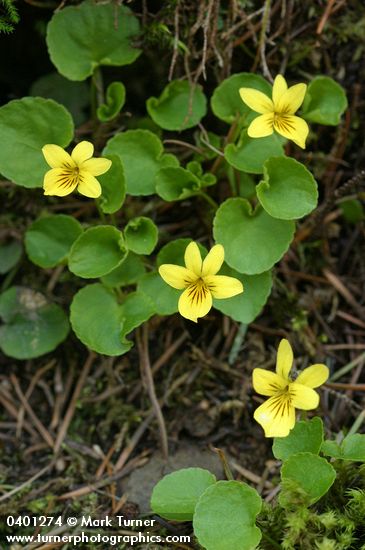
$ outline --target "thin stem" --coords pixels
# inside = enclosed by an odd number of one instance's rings
[[[164,419],[160,405],[156,395],[152,371],[150,362],[148,344],[148,326],[146,322],[142,327],[143,328],[137,330],[136,337],[138,349],[139,350],[141,374],[150,398],[151,404],[159,426],[160,442],[163,456],[166,461],[168,458],[168,444],[167,433]]]
[[[206,200],[214,210],[217,210],[219,206],[213,198],[203,191],[199,191],[198,195]]]
[[[220,460],[222,464],[227,480],[234,480],[234,478],[231,470],[224,452],[221,448],[217,448],[212,449],[217,453]]]

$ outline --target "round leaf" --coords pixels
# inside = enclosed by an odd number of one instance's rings
[[[104,285],[110,287],[120,287],[134,284],[144,275],[145,271],[143,260],[137,255],[129,251],[126,259],[116,268],[106,275],[101,278]]]
[[[169,83],[165,88],[159,98],[151,97],[147,100],[147,111],[155,123],[165,130],[175,130],[179,131],[196,126],[205,115],[207,110],[207,101],[200,85],[191,86],[188,81],[178,81],[176,80]]]
[[[106,103],[98,107],[97,111],[97,115],[100,121],[105,122],[111,120],[117,116],[122,108],[125,102],[126,91],[123,83],[119,82],[113,82],[107,87],[106,98]]]
[[[281,138],[274,134],[267,137],[259,138],[250,138],[247,134],[247,130],[244,130],[241,134],[239,141],[236,145],[232,143],[226,146],[224,152],[227,162],[235,168],[242,171],[252,173],[262,173],[264,169],[263,166],[266,160],[274,156],[284,155],[284,151]]]
[[[206,489],[198,501],[195,510],[193,522],[194,532],[200,545],[207,550],[254,550],[261,539],[261,531],[255,524],[256,515],[261,511],[262,501],[257,492],[246,484],[236,481],[219,481]]]
[[[52,100],[27,97],[19,100],[13,100],[0,108],[0,139],[2,144],[0,148],[0,173],[17,184],[29,188],[42,187],[44,175],[49,168],[42,154],[42,147],[46,144],[56,144],[64,147],[68,145],[72,139],[74,130],[72,117],[64,107]]]
[[[168,167],[160,170],[156,175],[155,184],[156,182],[156,193],[162,198],[167,201],[171,201],[182,200],[199,193],[200,189],[200,179],[191,172],[180,167]]]
[[[75,241],[70,251],[69,258],[69,268],[72,273],[84,278],[95,278],[103,276],[110,272],[121,264],[125,257],[127,252],[124,246],[124,241],[122,233],[112,226],[97,226],[88,229]]]
[[[124,235],[128,249],[138,254],[150,254],[154,249],[158,240],[158,230],[152,219],[145,217],[137,217],[129,221],[124,231]]]
[[[175,156],[167,154],[163,154],[163,146],[159,138],[154,134],[147,130],[129,130],[125,132],[117,134],[109,140],[102,154],[115,154],[119,157],[123,165],[125,176],[127,193],[134,195],[147,195],[155,193],[155,176],[159,169],[166,166],[177,166],[179,163]]]
[[[127,65],[134,62],[141,52],[130,44],[132,40],[139,30],[138,20],[133,15],[130,9],[125,6],[119,5],[96,3],[92,0],[88,0],[76,6],[69,6],[55,12],[47,27],[47,45],[51,59],[59,72],[70,80],[84,80],[91,75],[99,65],[118,66]]]
[[[239,94],[239,89],[243,87],[252,88],[256,89],[271,97],[272,88],[270,84],[261,76],[249,73],[238,73],[224,80],[215,90],[211,99],[211,105],[213,113],[220,119],[232,125],[238,115],[242,117],[248,122],[257,116],[242,100]]]
[[[166,284],[161,277],[158,272],[152,272],[144,275],[138,280],[138,290],[142,292],[149,297],[153,304],[154,310],[158,315],[170,315],[178,311],[178,302],[181,292],[181,291],[175,289]]]
[[[313,454],[319,454],[323,441],[323,425],[322,421],[318,416],[310,420],[297,422],[287,437],[274,438],[273,447],[273,453],[276,459],[286,460],[293,454],[300,452],[309,452]]]
[[[340,445],[337,442],[328,440],[323,443],[321,450],[324,454],[338,459],[359,462],[365,462],[365,434],[351,434],[344,438]]]
[[[29,95],[52,99],[61,104],[70,112],[77,127],[87,120],[86,110],[89,105],[90,100],[89,87],[86,82],[77,82],[71,81],[55,72],[43,76],[36,80],[32,85]]]
[[[309,121],[325,125],[331,125],[336,126],[340,121],[341,116],[346,109],[348,104],[344,89],[331,78],[324,76],[320,76],[312,80],[308,87],[302,109],[302,117]]]
[[[264,178],[257,187],[257,196],[262,206],[272,217],[287,220],[300,218],[308,214],[317,206],[318,196],[317,184],[311,173],[308,171],[304,165],[293,159],[288,157],[272,157],[265,162],[264,167]]]
[[[5,354],[16,359],[29,359],[41,356],[54,350],[67,336],[69,329],[67,316],[59,306],[48,302],[42,293],[23,287],[12,287],[0,295],[0,316],[5,324],[0,327],[0,347]]]
[[[149,318],[154,312],[152,305],[145,295],[135,292],[127,295],[121,305],[114,294],[100,284],[96,283],[84,287],[75,295],[70,308],[70,319],[73,330],[79,339],[89,348],[99,353],[111,356],[121,355],[129,351],[133,343],[125,339],[126,335]]]
[[[290,456],[284,463],[281,469],[281,477],[283,482],[288,481],[295,482],[296,485],[309,496],[311,504],[319,500],[329,490],[336,478],[336,473],[333,467],[329,464],[327,460],[323,458],[308,452],[301,452]]]
[[[213,307],[236,321],[246,324],[251,323],[260,313],[270,293],[272,285],[272,277],[270,271],[255,275],[244,275],[225,265],[218,274],[227,275],[239,279],[242,283],[244,288],[244,292],[238,295],[228,299],[213,299]]]
[[[196,504],[199,498],[205,490],[216,482],[215,476],[207,470],[200,468],[185,468],[167,475],[154,487],[151,499],[151,508],[153,512],[169,520],[182,521],[192,521]]]
[[[101,284],[97,283],[86,286],[76,293],[73,299],[70,310],[70,319],[71,325],[75,333],[85,346],[99,353],[111,356],[122,355],[130,350],[132,343],[122,338],[123,332],[124,318],[122,309],[118,303],[113,293],[105,288]]]
[[[53,267],[66,260],[71,247],[76,239],[82,234],[82,228],[80,224],[77,220],[70,216],[60,214],[49,216],[36,220],[27,230],[25,236],[25,246],[28,257],[35,264],[41,267],[46,268]]]
[[[112,214],[118,211],[124,203],[126,192],[126,187],[123,166],[120,159],[117,155],[106,155],[105,157],[110,159],[112,162],[110,169],[105,173],[97,177],[102,187],[102,194],[99,199],[102,211],[107,214]]]
[[[20,243],[16,241],[11,242],[0,246],[0,274],[4,274],[11,270],[18,262],[22,254],[22,247]]]
[[[240,272],[252,275],[268,271],[284,254],[287,250],[293,237],[295,225],[292,221],[274,219],[259,206],[253,211],[251,205],[246,199],[238,198],[232,198],[225,201],[218,209],[215,216],[213,232],[216,242],[222,244],[225,250],[225,259],[228,265]]]

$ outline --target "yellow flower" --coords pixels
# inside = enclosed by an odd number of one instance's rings
[[[94,148],[93,144],[87,141],[83,141],[77,144],[70,155],[65,150],[59,146],[54,144],[48,144],[43,147],[42,151],[46,161],[51,168],[44,176],[44,182],[43,186],[45,195],[65,196],[69,194],[77,188],[78,192],[88,197],[95,198],[101,196],[101,187],[98,181],[94,176],[100,175],[108,171],[111,165],[111,161],[105,158],[91,158],[94,152]]]
[[[184,257],[185,263],[185,267],[172,264],[164,264],[160,266],[159,272],[164,281],[175,289],[184,290],[179,299],[178,306],[179,311],[182,316],[197,323],[197,318],[205,316],[210,310],[212,306],[212,298],[223,299],[232,297],[243,292],[243,285],[238,279],[228,276],[216,275],[223,263],[224,259],[224,249],[222,245],[214,245],[203,261],[202,260],[199,248],[195,242],[191,242],[186,248]]]
[[[252,88],[241,88],[239,91],[241,98],[250,108],[261,115],[254,119],[248,128],[248,134],[250,137],[257,138],[268,136],[272,134],[274,130],[286,138],[292,140],[299,146],[304,149],[306,140],[309,130],[307,123],[301,118],[294,115],[303,102],[307,87],[304,83],[297,84],[288,88],[286,81],[282,75],[277,75],[273,84],[272,99],[262,92]]]
[[[256,392],[265,396],[269,396],[269,399],[256,409],[254,415],[255,420],[263,427],[266,437],[286,437],[295,424],[295,408],[306,410],[315,409],[319,403],[319,394],[312,388],[317,388],[325,382],[330,374],[328,368],[322,364],[316,364],[304,369],[293,382],[289,376],[293,361],[293,352],[288,340],[282,339],[278,348],[276,368],[276,373],[259,368],[253,369],[253,386]]]

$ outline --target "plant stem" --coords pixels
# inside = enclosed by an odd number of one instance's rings
[[[219,206],[213,198],[203,191],[199,191],[198,196],[199,196],[205,199],[215,211],[217,210]]]
[[[229,465],[227,459],[223,450],[219,448],[214,448],[214,451],[217,453],[220,460],[222,464],[227,480],[234,480],[234,478]]]

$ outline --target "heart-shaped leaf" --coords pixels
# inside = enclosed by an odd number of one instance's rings
[[[104,122],[109,121],[116,117],[119,113],[123,106],[125,102],[126,91],[123,83],[119,82],[112,82],[108,87],[106,93],[106,103],[99,106],[97,110],[97,115],[100,121]]]
[[[105,155],[105,157],[110,159],[112,162],[110,169],[105,173],[97,177],[102,187],[102,193],[99,199],[100,206],[103,212],[107,214],[112,214],[116,212],[120,209],[124,202],[126,194],[126,186],[123,166],[120,159],[117,155]]]
[[[200,85],[191,86],[188,81],[178,81],[176,80],[169,83],[165,88],[159,98],[151,97],[147,100],[147,111],[155,123],[165,130],[174,130],[181,131],[196,126],[205,115],[207,108],[207,101]]]
[[[136,217],[129,221],[124,231],[124,235],[128,249],[138,254],[151,254],[157,244],[158,238],[158,231],[157,227],[151,219],[146,217],[140,216],[142,217]]]
[[[319,76],[312,80],[308,87],[302,108],[302,116],[309,121],[325,125],[335,125],[339,124],[341,116],[346,109],[348,104],[344,89],[332,79],[326,76]]]
[[[264,178],[257,187],[257,196],[262,206],[272,217],[280,219],[288,220],[301,218],[309,213],[317,206],[318,196],[317,184],[312,175],[306,168],[306,167],[294,159],[287,157],[271,157],[264,164]]]
[[[175,156],[163,153],[163,146],[159,138],[149,130],[129,130],[125,132],[117,134],[109,140],[102,154],[113,154],[118,155],[123,165],[126,182],[126,192],[132,195],[147,195],[155,193],[155,175],[162,167],[171,166],[178,166],[179,162]]]
[[[224,246],[225,252],[225,259],[228,265],[240,272],[253,275],[267,271],[282,257],[287,250],[293,237],[295,226],[292,221],[280,220],[272,217],[260,206],[253,210],[250,204],[246,199],[238,198],[231,198],[222,203],[216,213],[213,230],[215,240]]]
[[[250,138],[247,134],[247,130],[243,130],[237,145],[232,143],[226,146],[224,152],[227,162],[235,168],[244,172],[261,174],[264,170],[264,164],[270,157],[284,155],[283,142],[282,138],[275,134],[261,138]]]
[[[273,453],[276,459],[286,460],[293,454],[300,452],[309,452],[313,454],[319,454],[323,441],[323,422],[318,416],[308,421],[298,421],[287,437],[282,437],[274,438],[273,447]]]
[[[0,148],[0,173],[17,184],[29,188],[42,187],[44,175],[49,168],[42,154],[42,147],[46,144],[56,144],[62,147],[67,146],[72,140],[74,128],[71,116],[65,108],[54,101],[41,98],[28,97],[18,100],[13,100],[0,108],[0,139],[2,144]]]
[[[59,72],[70,80],[83,80],[92,75],[95,69],[101,65],[114,66],[120,66],[133,63],[140,54],[140,50],[132,46],[133,39],[139,31],[139,25],[138,21],[129,8],[123,5],[96,3],[91,0],[87,0],[76,6],[68,6],[55,12],[47,28],[47,45],[51,59]]]

